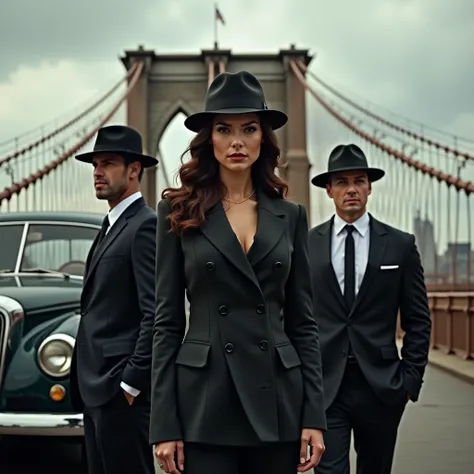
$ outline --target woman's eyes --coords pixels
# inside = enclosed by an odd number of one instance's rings
[[[243,130],[247,133],[253,133],[258,130],[257,129],[255,126],[250,126],[248,127],[247,127]],[[218,127],[217,130],[220,133],[229,133],[230,131],[231,130],[227,127]]]

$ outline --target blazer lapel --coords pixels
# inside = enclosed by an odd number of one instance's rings
[[[90,256],[90,260],[84,282],[83,286],[85,287],[104,253],[120,234],[127,225],[127,219],[134,215],[140,207],[144,205],[144,199],[140,198],[133,202],[119,217],[97,248],[96,248],[96,240],[91,249]]]
[[[252,268],[236,236],[231,227],[221,202],[218,202],[208,213],[205,223],[201,227],[201,232],[218,251],[226,258],[244,275],[260,289],[260,287]]]
[[[286,230],[288,223],[284,218],[285,214],[281,208],[281,200],[270,198],[262,192],[257,192],[258,206],[258,220],[257,231],[252,245],[246,257],[253,268],[270,253],[277,244]]]
[[[352,309],[349,316],[351,316],[364,298],[378,272],[386,250],[387,242],[386,236],[388,231],[376,220],[370,215],[370,236],[369,253],[367,265],[362,282]]]
[[[322,274],[323,274],[330,290],[345,314],[347,311],[345,304],[344,297],[342,293],[336,276],[332,262],[332,230],[334,218],[333,216],[332,218],[322,225],[318,231],[320,235],[321,249],[321,253],[320,262]]]

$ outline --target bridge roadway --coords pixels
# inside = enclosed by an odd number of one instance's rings
[[[474,451],[472,441],[474,437],[474,386],[430,366],[427,371],[424,389],[420,401],[416,404],[409,404],[405,413],[399,433],[399,438],[393,474],[464,474],[472,471],[474,463]],[[17,442],[0,442],[0,474],[87,474],[87,469],[79,467],[74,458],[74,448],[46,440],[28,441]],[[355,473],[354,466],[351,472]]]

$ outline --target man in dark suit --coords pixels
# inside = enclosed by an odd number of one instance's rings
[[[96,197],[108,201],[110,210],[104,220],[103,226],[92,246],[87,260],[81,303],[81,317],[71,371],[71,396],[76,409],[84,413],[85,442],[88,464],[88,474],[150,474],[154,472],[152,450],[148,443],[152,337],[155,303],[154,292],[156,213],[147,206],[139,190],[143,168],[156,165],[157,159],[143,155],[141,137],[135,130],[122,126],[110,126],[100,129],[93,152],[77,155],[76,159],[93,165]]]
[[[352,431],[357,455],[357,474],[390,474],[399,424],[407,402],[418,400],[428,357],[431,323],[423,272],[414,236],[380,222],[367,213],[366,206],[372,183],[383,177],[385,171],[368,167],[367,160],[361,149],[354,145],[339,145],[331,152],[327,172],[313,178],[312,184],[325,189],[334,202],[336,213],[330,220],[312,229],[309,234],[309,255],[313,285],[315,317],[319,326],[328,430],[325,434],[326,451],[314,473],[321,474],[349,474],[349,454]],[[397,314],[405,334],[400,359],[396,343]]]

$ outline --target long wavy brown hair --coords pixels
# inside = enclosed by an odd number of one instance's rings
[[[171,210],[169,217],[171,230],[179,235],[188,230],[198,228],[205,222],[205,213],[225,196],[226,190],[219,177],[219,164],[214,155],[211,142],[212,130],[212,123],[207,128],[203,129],[193,138],[188,147],[181,156],[182,164],[178,173],[181,183],[180,187],[169,187],[163,190],[162,197],[170,202]],[[275,173],[275,169],[284,167],[280,161],[280,150],[275,133],[262,119],[261,125],[262,131],[262,141],[260,154],[257,160],[252,165],[251,173],[254,186],[270,197],[279,197],[285,200],[288,192],[288,185],[279,177]],[[191,158],[184,163],[184,159],[188,152]]]

